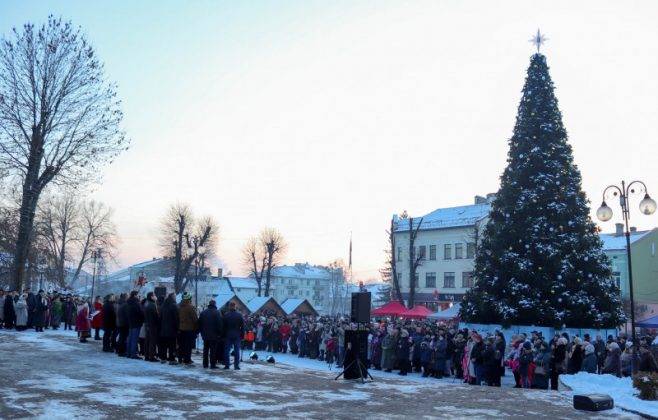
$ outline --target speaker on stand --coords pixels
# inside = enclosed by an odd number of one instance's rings
[[[352,293],[351,302],[351,321],[357,324],[357,330],[345,330],[345,354],[343,362],[343,371],[334,379],[336,380],[342,376],[346,379],[360,379],[363,384],[368,377],[372,382],[373,378],[368,372],[367,365],[368,336],[369,332],[367,326],[370,321],[371,297],[370,292],[358,292]]]

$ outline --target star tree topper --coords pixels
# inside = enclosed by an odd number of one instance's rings
[[[537,53],[539,53],[540,49],[544,42],[548,40],[548,39],[545,35],[541,34],[540,30],[538,28],[536,35],[535,35],[528,41],[535,45],[537,49]]]

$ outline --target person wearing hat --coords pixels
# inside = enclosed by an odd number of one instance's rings
[[[39,290],[38,295],[34,298],[33,317],[32,321],[36,332],[43,332],[43,329],[46,324],[46,313],[48,309],[48,302],[45,296],[45,292],[43,290]]]
[[[521,352],[519,356],[519,365],[518,369],[521,381],[522,388],[531,388],[530,373],[530,365],[533,361],[534,357],[531,344],[529,341],[525,341],[522,346]]]
[[[239,371],[240,353],[240,344],[244,334],[244,327],[245,325],[243,316],[237,311],[235,302],[229,302],[229,310],[223,317],[223,324],[225,332],[224,337],[224,369],[229,369],[230,365],[230,361],[231,351],[233,351],[234,363],[234,369]]]
[[[192,296],[186,292],[182,295],[182,300],[179,306],[179,363],[183,363],[187,365],[192,365],[191,355],[198,329],[198,318],[196,309],[191,303]]]
[[[587,344],[584,349],[585,356],[584,356],[581,367],[581,370],[590,373],[596,373],[597,369],[598,361],[595,352],[595,348],[593,344]]]
[[[616,376],[621,377],[621,367],[620,360],[621,350],[617,342],[613,341],[607,347],[608,351],[602,373],[607,374],[611,374]]]
[[[210,300],[206,309],[200,314],[198,322],[200,331],[203,341],[203,368],[217,369],[217,362],[219,359],[218,348],[219,342],[223,332],[221,315],[216,306],[215,300]]]
[[[142,359],[137,354],[138,344],[140,331],[144,321],[144,315],[139,300],[137,291],[131,291],[130,296],[126,303],[126,307],[128,326],[127,357],[134,359]]]
[[[620,357],[621,371],[621,375],[624,377],[631,376],[632,372],[632,361],[634,356],[633,351],[633,343],[630,341],[626,341],[625,348]]]

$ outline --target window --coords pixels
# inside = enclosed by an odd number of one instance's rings
[[[445,244],[444,247],[444,259],[448,260],[452,258],[452,248],[451,244]]]
[[[305,294],[306,294],[307,298],[310,294],[311,293],[307,290]]]
[[[417,272],[414,276],[414,287],[417,288],[419,287],[419,275]]]
[[[310,281],[311,283],[310,279],[307,279],[306,282],[306,286],[310,286]]]
[[[463,257],[463,243],[456,243],[455,246],[455,259],[462,259]]]
[[[429,250],[429,259],[432,260],[436,260],[436,245],[430,245]]]
[[[290,296],[294,296],[294,291],[293,289],[289,289],[288,291],[288,295]]]
[[[436,288],[436,273],[432,272],[428,272],[427,274],[426,272],[425,287],[428,288]]]
[[[444,288],[455,288],[455,273],[453,272],[445,272],[444,275]]]
[[[475,252],[476,246],[475,248],[475,243],[467,243],[466,256],[467,259],[473,259],[475,256]]]
[[[462,272],[462,288],[469,288],[473,287],[474,283],[473,279],[472,272]]]
[[[403,248],[399,247],[397,249],[397,261],[402,261],[402,249]]]
[[[612,273],[613,280],[614,280],[617,287],[620,288],[621,286],[621,273],[617,271],[616,271]]]
[[[426,247],[427,246],[423,245],[419,247],[419,256],[421,260],[425,260],[426,258]]]
[[[397,273],[398,280],[398,284],[401,285],[402,285],[402,281],[403,277],[402,278],[402,273]]]

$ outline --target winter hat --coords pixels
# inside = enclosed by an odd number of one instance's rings
[[[594,353],[595,349],[593,345],[592,344],[588,344],[585,348],[585,353],[586,355]]]
[[[632,347],[633,345],[634,344],[630,341],[627,341],[625,345],[626,348],[628,349]]]
[[[527,341],[523,343],[523,348],[527,350],[530,350],[532,347],[531,343],[528,341]]]
[[[612,350],[619,349],[619,347],[618,343],[617,343],[613,341],[614,342],[611,342],[608,346],[609,349]]]
[[[566,338],[562,337],[560,337],[557,342],[558,345],[567,345],[567,343],[568,343]]]
[[[182,296],[182,300],[191,300],[192,298],[191,294],[187,292],[185,292]]]

